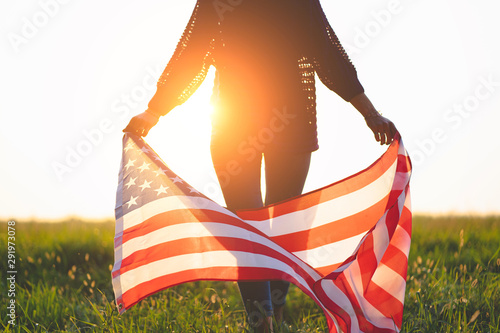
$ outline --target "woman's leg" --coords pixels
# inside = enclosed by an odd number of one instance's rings
[[[266,193],[265,204],[268,205],[302,194],[303,189],[308,172],[310,163],[311,153],[264,153],[266,178]],[[271,281],[270,286],[275,318],[279,324],[283,318],[283,311],[289,286],[289,282],[283,281]]]
[[[225,200],[227,208],[233,211],[241,209],[258,208],[263,206],[261,189],[260,185],[261,173],[261,162],[262,158],[261,154],[249,161],[244,159],[238,159],[238,154],[226,153],[227,145],[220,149],[212,145],[212,158],[214,166]],[[239,289],[247,312],[248,322],[255,330],[255,332],[267,332],[272,323],[271,319],[273,314],[269,281],[260,281],[256,282],[238,282]]]

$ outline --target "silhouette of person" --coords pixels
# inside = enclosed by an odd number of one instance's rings
[[[212,100],[214,111],[212,122],[211,155],[227,207],[232,211],[261,207],[301,194],[309,168],[311,153],[318,149],[316,111],[315,74],[329,88],[359,111],[380,144],[389,144],[397,131],[392,122],[379,114],[366,95],[358,79],[356,71],[325,16],[318,0],[198,0],[188,24],[173,54],[157,84],[157,91],[149,103],[146,111],[132,118],[124,130],[144,137],[162,116],[188,99],[205,79],[210,66],[215,66],[216,72]],[[284,281],[269,281],[247,282],[238,282],[250,326],[257,332],[272,332],[272,317],[281,322],[289,283]],[[265,160],[265,177],[266,191],[264,203],[261,194],[261,162]]]

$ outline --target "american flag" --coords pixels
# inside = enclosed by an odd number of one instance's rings
[[[402,324],[408,257],[411,239],[411,214],[409,188],[411,164],[399,134],[383,155],[368,168],[343,180],[319,189],[261,209],[240,211],[235,214],[211,200],[188,184],[171,170],[167,166],[143,139],[135,135],[125,134],[123,140],[123,151],[116,202],[115,261],[112,273],[112,279],[117,305],[121,313],[149,295],[181,283],[199,280],[286,280],[296,285],[322,308],[326,316],[330,332],[399,332]]]

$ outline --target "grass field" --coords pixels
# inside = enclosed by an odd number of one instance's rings
[[[8,227],[6,221],[0,224],[0,269],[2,278],[0,282],[2,331],[7,332],[242,332],[248,331],[236,285],[232,282],[200,282],[184,284],[157,294],[139,303],[123,315],[119,315],[115,306],[110,275],[113,258],[113,223],[87,223],[79,221],[67,221],[63,223],[15,223],[16,283],[15,287],[16,313],[15,326],[9,325],[8,305],[11,298],[8,294],[10,286],[7,274],[8,252]],[[415,216],[407,283],[403,332],[500,332],[500,217],[437,217]],[[317,306],[297,288],[292,287],[285,313],[286,324],[277,332],[325,332],[327,328],[324,316]]]

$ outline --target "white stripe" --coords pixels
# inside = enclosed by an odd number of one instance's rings
[[[406,196],[404,205],[411,213],[411,196],[409,186],[406,193]]]
[[[115,299],[117,299],[123,295],[122,290],[122,285],[120,277],[120,275],[119,275],[115,277],[112,277],[112,284],[115,296]]]
[[[246,220],[246,222],[258,228],[263,232],[271,237],[283,235],[296,232],[308,230],[340,220],[360,212],[382,200],[386,196],[388,195],[392,187],[395,172],[397,165],[396,160],[386,172],[374,181],[362,188],[342,196],[319,204],[300,211],[296,211],[263,221],[256,221]],[[307,197],[307,194],[302,195]]]
[[[374,274],[371,281],[377,285],[391,295],[397,299],[402,303],[404,303],[405,290],[406,284],[406,280],[404,279],[396,272],[389,267],[383,264],[380,264]]]
[[[219,205],[213,201],[202,197],[186,196],[170,196],[158,199],[148,203],[139,208],[132,211],[123,216],[123,229],[126,230],[131,227],[135,226],[152,217],[160,213],[168,211],[188,209],[202,209],[216,211],[233,217],[238,218],[235,214]]]
[[[113,278],[112,279],[112,284],[115,296],[115,300],[117,300],[123,295],[121,286],[122,286],[120,277],[119,275]]]
[[[123,244],[123,256],[125,258],[137,251],[147,249],[160,244],[182,239],[205,237],[227,237],[243,239],[259,242],[267,241],[262,237],[254,233],[243,228],[214,221],[212,222],[201,222],[193,221],[164,227],[153,231],[147,234],[133,238]],[[274,244],[268,241],[267,243]]]
[[[114,250],[114,264],[112,272],[119,270],[121,268],[122,256],[122,251],[123,247],[121,246],[116,246]]]
[[[402,227],[399,224],[392,238],[392,239],[391,243],[401,251],[408,257],[409,252],[410,250],[411,242],[411,238],[407,231]]]
[[[319,247],[307,250],[294,252],[292,253],[310,265],[315,268],[333,265],[341,263],[351,256],[356,249],[366,233],[366,231],[358,235]]]
[[[330,299],[334,303],[345,311],[349,316],[351,320],[351,332],[361,332],[359,328],[359,324],[355,315],[355,312],[351,302],[347,295],[345,295],[331,280],[325,279],[321,281],[321,288]]]
[[[376,258],[378,264],[382,258],[389,244],[389,236],[387,227],[386,223],[387,215],[387,211],[378,222],[372,232],[373,246],[373,251]]]

